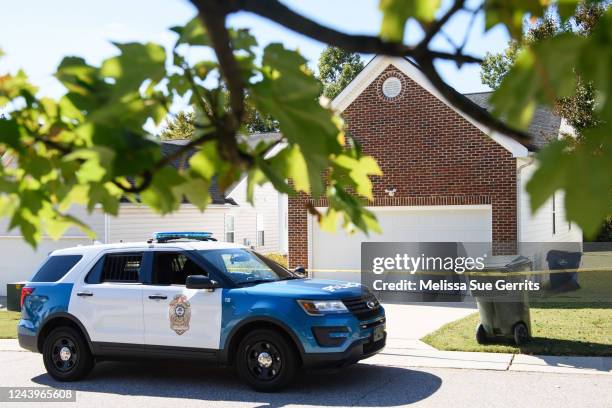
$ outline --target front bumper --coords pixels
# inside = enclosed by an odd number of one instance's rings
[[[387,334],[385,332],[382,339],[374,342],[369,339],[362,339],[354,341],[345,351],[341,352],[319,353],[305,353],[302,357],[304,367],[309,368],[329,368],[346,366],[372,356],[378,353],[385,347]]]

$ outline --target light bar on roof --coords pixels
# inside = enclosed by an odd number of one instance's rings
[[[188,240],[198,240],[203,241],[212,239],[212,233],[208,232],[155,232],[153,235],[154,239],[159,243],[167,242],[168,241],[185,239]]]

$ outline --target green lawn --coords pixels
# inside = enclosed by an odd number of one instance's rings
[[[20,312],[0,311],[0,339],[12,339],[16,338],[17,333],[16,328],[21,314]]]
[[[464,318],[446,325],[421,339],[426,343],[440,350],[494,352],[552,355],[579,355],[612,356],[612,305],[602,308],[597,305],[582,305],[579,309],[577,304],[554,305],[550,304],[531,309],[532,340],[520,348],[510,344],[495,344],[479,345],[475,339],[475,330],[479,320],[479,314],[475,313]]]
[[[425,343],[442,350],[516,353],[554,355],[579,355],[612,356],[612,273],[608,271],[578,273],[580,289],[570,292],[555,294],[544,299],[531,300],[531,308],[532,340],[520,348],[508,343],[480,345],[475,341],[475,330],[479,320],[478,312],[446,325],[422,339]]]

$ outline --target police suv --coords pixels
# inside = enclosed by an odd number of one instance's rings
[[[75,381],[87,375],[98,360],[141,357],[180,358],[205,360],[222,365],[232,365],[249,385],[258,390],[271,391],[286,385],[300,367],[337,367],[351,364],[377,353],[384,347],[386,339],[384,309],[366,288],[356,283],[308,279],[240,245],[215,241],[209,233],[159,233],[148,242],[83,246],[53,251],[21,292],[22,317],[18,325],[19,344],[24,348],[42,353],[45,366],[50,376],[61,381]]]

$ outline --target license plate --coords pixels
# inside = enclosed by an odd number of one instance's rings
[[[376,342],[383,339],[384,337],[385,329],[385,325],[381,325],[376,327],[373,329],[372,337],[372,341],[375,342]]]

